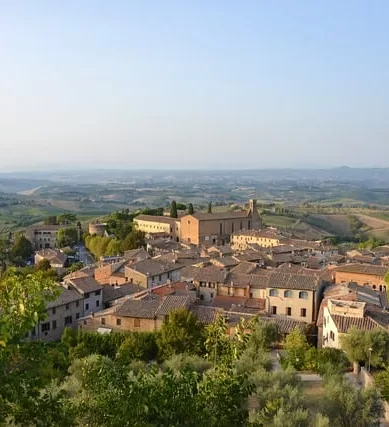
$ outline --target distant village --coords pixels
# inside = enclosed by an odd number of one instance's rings
[[[340,348],[340,338],[352,327],[363,330],[381,329],[389,332],[389,316],[385,277],[389,263],[389,246],[382,246],[371,249],[358,249],[339,254],[338,248],[326,241],[307,241],[283,234],[276,229],[264,227],[256,206],[256,200],[250,200],[247,209],[224,212],[179,212],[178,217],[145,215],[135,216],[136,229],[145,233],[147,246],[125,252],[122,256],[105,257],[65,276],[60,284],[61,295],[47,306],[47,318],[30,332],[28,339],[50,341],[59,340],[66,326],[108,334],[117,331],[157,331],[171,311],[183,307],[194,312],[204,324],[212,323],[220,314],[228,321],[230,335],[234,333],[239,320],[258,317],[264,321],[276,323],[282,335],[286,335],[297,327],[315,337],[318,348],[327,347]],[[35,263],[46,258],[58,272],[65,271],[66,256],[57,249],[56,238],[60,226],[52,225],[37,225],[29,227],[26,235],[36,249]],[[103,236],[106,232],[105,224],[92,223],[89,227],[89,233]]]

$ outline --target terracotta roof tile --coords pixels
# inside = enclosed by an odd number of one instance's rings
[[[342,272],[352,273],[359,274],[363,274],[380,276],[384,277],[386,273],[388,270],[386,267],[382,266],[371,265],[361,264],[345,264],[347,265],[337,267],[335,271]]]
[[[162,303],[158,308],[156,311],[156,316],[164,316],[168,314],[172,311],[181,308],[187,308],[189,303],[189,297],[187,296],[168,295],[164,298]]]

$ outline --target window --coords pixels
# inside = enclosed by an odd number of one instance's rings
[[[139,318],[135,318],[134,321],[134,327],[140,327],[140,320]]]
[[[162,276],[160,274],[158,279],[160,283],[162,279]]]
[[[288,290],[284,291],[284,296],[285,298],[289,298],[293,297],[293,292],[291,290]]]
[[[31,333],[33,337],[36,336],[36,331],[35,327],[34,327],[31,332]]]
[[[307,312],[306,308],[301,308],[300,312],[300,316],[302,317],[306,317],[306,312]]]
[[[213,298],[214,296],[213,292],[212,294],[211,292],[210,297]]]
[[[86,299],[90,297],[90,293],[85,293],[84,298],[85,296],[85,300]]]
[[[106,318],[101,318],[101,324],[104,325],[106,324],[105,319]]]
[[[54,331],[57,327],[57,323],[55,319],[53,322],[52,320],[52,328]]]
[[[47,323],[44,323],[41,325],[41,329],[42,333],[49,331],[50,331],[50,324],[49,322],[45,322]]]
[[[308,292],[304,291],[300,291],[299,294],[299,298],[302,299],[308,299]]]
[[[79,307],[79,301],[76,301],[76,307]]]
[[[89,303],[86,303],[85,306],[85,310],[89,310]]]
[[[241,220],[240,222],[240,230],[244,229],[243,228],[243,224]]]
[[[333,340],[335,339],[335,335],[333,331],[330,331],[330,339]]]
[[[119,319],[116,319],[116,324],[117,326],[121,326],[121,319],[117,318]]]
[[[69,310],[69,304],[66,304],[66,308],[65,306],[66,310]]]
[[[270,289],[269,295],[272,296],[278,296],[279,293],[277,289]]]
[[[204,296],[202,293],[200,296],[200,300],[204,300]]]
[[[271,306],[271,314],[276,315],[277,313],[277,306]]]
[[[98,299],[96,302],[96,307],[99,307],[100,303],[100,302]]]
[[[80,313],[76,313],[76,320],[80,318]]]
[[[248,224],[248,228],[250,231],[251,227],[251,222],[249,219]]]
[[[52,314],[55,315],[56,313],[56,308],[52,308]]]
[[[231,228],[231,233],[234,233],[234,223],[232,223]]]
[[[223,225],[224,224],[220,223],[219,234],[222,235],[223,233]]]
[[[99,290],[95,292],[95,295],[98,296],[101,294],[101,290]]]
[[[70,325],[72,322],[72,316],[66,316],[65,319],[64,324],[65,322],[65,326]]]
[[[250,298],[253,298],[253,294],[254,293],[250,292]]]

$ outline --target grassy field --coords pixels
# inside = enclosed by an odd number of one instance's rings
[[[313,416],[318,412],[320,412],[320,407],[324,392],[323,385],[321,381],[307,381],[302,383],[303,385],[303,390],[305,398],[306,407]]]

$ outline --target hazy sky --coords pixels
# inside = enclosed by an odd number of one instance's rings
[[[2,1],[0,12],[0,169],[97,167],[140,168],[237,168],[348,166],[389,166],[389,1],[367,0],[304,1],[160,0],[92,0],[35,0]]]

